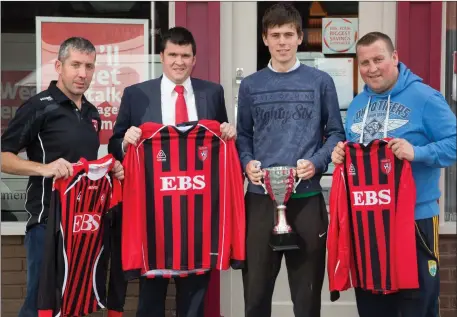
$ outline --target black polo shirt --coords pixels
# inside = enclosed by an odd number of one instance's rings
[[[17,154],[23,149],[25,149],[29,160],[46,164],[62,158],[73,164],[83,157],[88,160],[97,160],[99,145],[99,138],[98,134],[101,126],[100,117],[96,107],[89,102],[83,97],[81,111],[56,85],[57,81],[53,81],[47,89],[32,97],[19,107],[14,117],[1,137],[1,151]],[[25,209],[30,215],[27,225],[27,230],[36,223],[46,223],[52,187],[52,178],[46,178],[39,176],[30,176],[27,187]]]

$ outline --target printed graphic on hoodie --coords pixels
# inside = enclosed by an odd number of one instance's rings
[[[363,143],[367,144],[371,141],[377,139],[381,139],[385,137],[384,134],[385,125],[387,124],[387,137],[391,136],[390,132],[402,127],[409,122],[409,117],[411,113],[411,109],[408,107],[398,102],[390,102],[389,118],[386,118],[388,103],[388,100],[378,100],[370,104],[365,125],[363,121],[367,106],[357,111],[353,122],[350,129],[353,134],[353,141],[358,142],[363,129]]]

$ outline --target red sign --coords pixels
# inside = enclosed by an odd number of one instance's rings
[[[54,63],[57,57],[60,45],[67,38],[76,36],[85,38],[91,41],[96,49],[96,68],[90,88],[85,93],[86,98],[97,107],[102,121],[100,137],[101,144],[107,144],[111,136],[119,108],[124,88],[131,85],[148,79],[148,38],[144,36],[148,31],[147,20],[94,19],[38,18],[41,30],[41,45],[37,44],[41,57],[40,74],[37,82],[40,87],[40,91],[46,89],[50,81],[58,79],[54,67]]]
[[[36,94],[36,86],[27,86],[21,85],[21,81],[33,72],[31,71],[2,71],[1,74],[1,135],[7,127],[9,122],[14,116],[18,108],[31,97]]]

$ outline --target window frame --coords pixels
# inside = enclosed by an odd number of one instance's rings
[[[446,175],[444,167],[441,171],[441,175],[439,185],[441,193],[441,196],[439,200],[439,207],[440,211],[439,218],[439,235],[452,234],[457,234],[457,223],[452,221],[445,221],[445,207],[446,203],[445,190],[445,183]],[[440,91],[445,97],[446,77],[446,65],[448,57],[446,53],[446,38],[447,16],[447,3],[443,3],[442,8],[442,24],[441,59],[441,70]]]

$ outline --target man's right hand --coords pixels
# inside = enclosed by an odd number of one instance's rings
[[[123,151],[126,152],[128,144],[132,144],[132,145],[136,146],[139,139],[140,139],[142,132],[140,128],[133,126],[132,125],[126,132],[124,136],[123,143],[122,142]]]
[[[45,164],[40,168],[40,172],[41,176],[48,178],[54,177],[54,179],[64,178],[67,179],[68,177],[73,175],[73,167],[71,163],[66,160],[62,158],[60,158],[50,163],[46,164]]]
[[[248,177],[253,184],[257,185],[261,185],[262,172],[260,168],[260,162],[255,160],[251,160],[246,166],[245,170]]]
[[[332,162],[335,164],[341,164],[344,162],[345,154],[345,147],[344,143],[340,141],[341,142],[338,142],[336,146],[335,146],[331,156]]]

